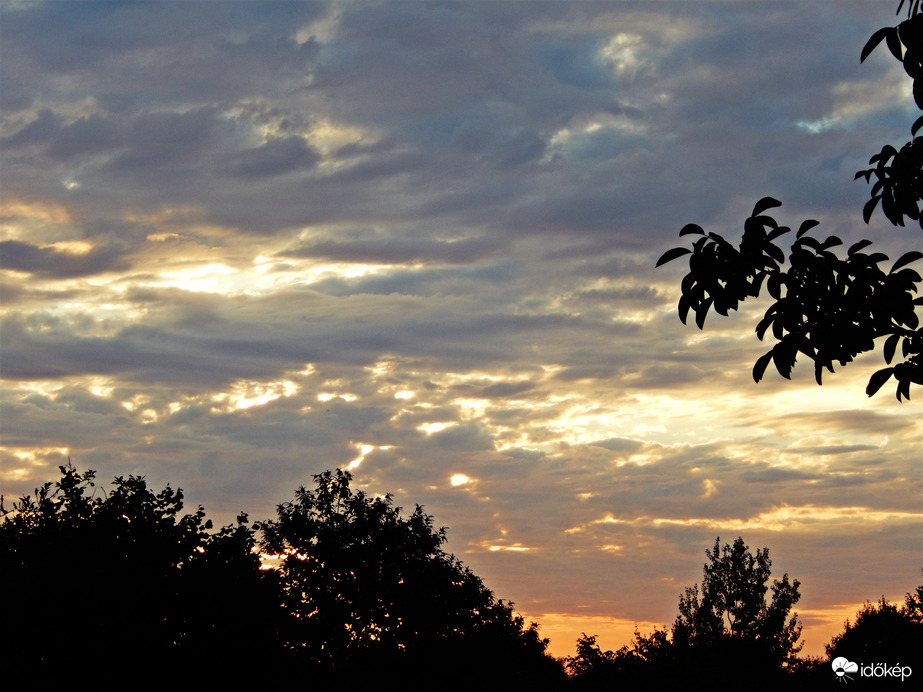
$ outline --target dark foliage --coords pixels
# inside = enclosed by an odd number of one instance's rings
[[[801,224],[787,253],[776,241],[793,229],[780,224],[765,212],[782,204],[769,196],[758,201],[746,222],[739,246],[695,224],[686,224],[679,236],[697,236],[690,247],[674,247],[659,258],[657,266],[689,254],[689,273],[682,279],[678,313],[684,325],[690,310],[700,330],[710,309],[725,317],[748,298],[757,298],[765,287],[773,302],[755,329],[761,341],[768,333],[778,342],[753,367],[753,379],[759,383],[771,361],[782,376],[788,379],[799,353],[814,361],[816,382],[821,385],[823,370],[834,372],[834,362],[844,366],[858,355],[876,349],[875,341],[883,337],[882,352],[888,367],[872,374],[866,392],[871,397],[893,376],[898,400],[910,399],[910,384],[923,384],[923,333],[917,312],[923,298],[915,298],[922,276],[907,265],[923,258],[923,253],[915,250],[905,253],[886,271],[878,266],[890,258],[879,252],[862,252],[873,243],[866,239],[852,245],[842,257],[831,249],[843,244],[835,235],[821,241],[808,234],[819,222],[808,219]],[[858,173],[856,177],[877,178],[863,213],[867,223],[879,201],[886,217],[895,225],[903,225],[904,217],[921,221],[918,203],[923,195],[923,138],[916,138],[898,151],[889,145],[869,161],[876,166]],[[918,107],[923,102],[920,58],[923,54],[923,19],[918,1],[908,7],[908,19],[897,27],[881,29],[872,36],[862,53],[863,60],[883,39],[914,80],[914,94]],[[911,128],[914,135],[923,124],[923,116]],[[890,365],[899,351],[903,359]]]
[[[768,586],[771,564],[767,548],[752,554],[739,537],[732,546],[721,546],[717,538],[713,551],[705,550],[710,562],[704,566],[702,584],[688,588],[680,598],[678,615],[671,629],[657,629],[647,637],[636,631],[633,643],[614,652],[600,650],[595,637],[583,636],[577,643],[577,655],[566,660],[565,664],[577,689],[602,690],[639,686],[661,689],[687,684],[689,680],[710,679],[720,676],[724,679],[743,679],[757,677],[766,690],[792,684],[794,671],[797,667],[801,626],[791,609],[800,598],[798,580],[790,582],[787,575]],[[772,595],[768,603],[766,597],[771,590]]]
[[[801,224],[785,265],[785,252],[774,241],[793,229],[780,225],[764,212],[781,204],[770,197],[759,201],[746,223],[739,249],[716,233],[709,233],[690,223],[679,234],[700,236],[690,248],[676,248],[663,255],[657,266],[688,253],[690,270],[683,280],[678,313],[684,324],[691,310],[697,325],[701,329],[710,310],[725,316],[747,298],[759,296],[764,286],[774,301],[755,329],[761,341],[768,333],[778,342],[757,361],[753,369],[754,380],[759,383],[771,361],[782,376],[789,379],[799,353],[814,361],[816,382],[821,385],[823,370],[834,372],[834,362],[844,366],[858,355],[875,349],[875,340],[884,336],[884,358],[889,365],[899,351],[904,359],[872,375],[867,392],[871,397],[892,375],[897,381],[897,398],[909,398],[910,383],[923,384],[923,336],[916,311],[923,298],[915,298],[922,277],[907,265],[923,257],[922,252],[912,251],[901,256],[887,272],[878,266],[889,259],[885,254],[862,252],[871,243],[865,239],[851,246],[843,258],[831,250],[843,243],[834,235],[821,242],[806,233],[818,223],[810,219]]]
[[[103,681],[150,666],[189,664],[202,673],[217,662],[242,661],[271,653],[275,631],[272,577],[260,571],[253,531],[242,514],[237,524],[213,533],[202,509],[183,515],[183,492],[169,487],[154,495],[141,477],[115,478],[113,490],[94,498],[94,473],[61,466],[61,480],[38,487],[35,497],[22,497],[0,524],[0,568],[5,590],[4,625],[1,630],[3,656],[35,680],[69,679],[75,666],[92,672]],[[224,679],[220,671],[213,671],[208,679]]]
[[[512,604],[495,598],[478,577],[453,556],[441,550],[447,536],[419,506],[405,519],[389,496],[373,498],[350,489],[351,474],[340,470],[315,476],[316,490],[298,489],[294,501],[279,506],[277,521],[265,523],[263,549],[283,557],[279,569],[283,586],[285,607],[290,617],[286,643],[302,663],[323,679],[382,684],[382,673],[397,686],[443,678],[450,671],[450,680],[437,686],[461,689],[486,682],[539,685],[545,690],[564,678],[560,664],[544,654],[547,641],[540,638],[535,623],[528,625],[512,611]]]
[[[802,628],[796,614],[790,615],[791,610],[800,598],[798,580],[789,581],[787,574],[768,585],[771,563],[767,547],[752,554],[740,536],[732,546],[726,544],[722,547],[716,537],[714,549],[705,552],[710,562],[704,566],[701,594],[698,585],[686,589],[679,602],[679,614],[672,628],[673,646],[688,647],[699,645],[745,648],[775,668],[788,665],[802,648],[798,643]],[[768,603],[766,597],[771,589],[771,597]]]
[[[855,179],[864,178],[868,184],[875,177],[870,199],[863,210],[864,220],[868,223],[874,210],[879,203],[886,218],[895,226],[904,226],[904,217],[916,221],[923,227],[919,204],[923,196],[923,138],[915,137],[923,123],[923,116],[916,120],[911,129],[912,140],[898,149],[888,144],[868,161],[873,167],[856,173]],[[891,53],[902,64],[906,73],[913,81],[913,95],[916,106],[923,111],[923,16],[920,12],[920,0],[914,0],[908,4],[907,19],[895,27],[885,27],[875,32],[862,50],[860,61],[864,61],[883,40]],[[901,0],[898,13],[903,5]]]
[[[168,672],[185,686],[247,686],[270,680],[280,684],[343,685],[348,690],[374,684],[375,689],[468,689],[477,684],[524,685],[550,691],[566,681],[561,664],[544,653],[548,642],[506,602],[497,599],[467,567],[441,550],[446,535],[419,506],[405,519],[389,496],[372,498],[350,489],[350,474],[340,471],[315,476],[316,490],[299,489],[293,502],[280,505],[277,521],[251,525],[243,514],[235,524],[214,531],[202,508],[183,514],[182,490],[149,491],[143,477],[116,478],[110,491],[98,493],[92,471],[81,473],[69,465],[61,468],[61,480],[43,485],[5,510],[0,503],[0,566],[5,596],[0,644],[4,661],[16,663],[4,676],[8,682],[39,682],[40,688],[73,680],[75,670],[86,671],[99,682],[138,680],[138,676]],[[263,547],[283,556],[278,569],[262,569],[255,536],[263,530]]]
[[[833,638],[825,648],[830,660],[843,657],[850,661],[867,664],[888,663],[891,667],[896,665],[909,666],[918,675],[923,669],[923,610],[920,603],[923,598],[923,586],[918,586],[914,595],[907,594],[905,603],[899,607],[882,597],[877,604],[866,603],[858,612],[854,624],[847,620],[844,624],[844,631]],[[908,683],[894,678],[879,678],[874,683],[879,687],[899,687]]]

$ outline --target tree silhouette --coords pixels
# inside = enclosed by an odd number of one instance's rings
[[[682,280],[678,311],[684,325],[690,310],[701,330],[710,309],[725,317],[747,299],[758,297],[765,286],[773,302],[755,329],[761,341],[768,333],[778,342],[754,363],[753,378],[758,383],[772,360],[779,374],[788,379],[799,353],[814,361],[816,382],[821,385],[823,370],[834,371],[834,362],[845,365],[858,355],[876,349],[875,341],[883,337],[882,353],[889,366],[872,374],[866,390],[871,397],[893,376],[898,400],[910,399],[910,384],[923,384],[923,333],[916,310],[923,298],[914,298],[922,276],[907,265],[923,257],[917,249],[904,254],[886,271],[878,266],[889,259],[883,252],[863,253],[873,242],[866,239],[852,245],[843,258],[831,249],[843,244],[835,235],[821,241],[807,234],[820,222],[808,219],[801,224],[788,253],[775,241],[792,230],[764,212],[782,204],[769,196],[758,201],[746,222],[739,247],[694,223],[684,226],[679,236],[696,236],[691,248],[682,246],[667,251],[657,260],[656,267],[689,254],[689,271]],[[879,202],[886,218],[894,225],[903,226],[905,217],[923,223],[918,205],[923,195],[923,138],[914,136],[923,124],[922,116],[910,128],[914,139],[899,150],[889,145],[869,160],[873,167],[857,173],[855,179],[875,180],[862,214],[867,224]],[[913,80],[914,102],[923,110],[923,18],[918,0],[908,5],[908,19],[897,26],[884,28],[874,33],[860,55],[862,62],[883,40]],[[899,347],[903,359],[891,366]]]
[[[798,644],[802,627],[795,614],[790,615],[790,611],[800,598],[798,580],[789,581],[787,573],[768,586],[771,564],[767,547],[752,554],[740,536],[732,546],[726,544],[722,547],[717,537],[712,551],[705,550],[710,562],[704,566],[701,592],[698,585],[686,589],[679,602],[679,614],[672,628],[672,644],[682,646],[713,645],[729,641],[742,641],[778,666],[792,662],[802,646]],[[768,604],[765,598],[770,590],[772,594]]]
[[[447,536],[419,506],[405,519],[389,495],[374,498],[350,488],[351,475],[345,470],[315,475],[316,489],[298,488],[294,500],[278,506],[278,520],[264,523],[263,550],[282,557],[278,569],[283,587],[285,607],[289,614],[288,645],[321,678],[381,684],[381,671],[386,668],[397,685],[443,678],[449,670],[453,679],[437,686],[458,689],[482,682],[540,684],[544,690],[564,673],[560,665],[545,654],[546,641],[539,637],[536,623],[528,625],[512,611],[512,604],[497,599],[469,569],[442,548]]]
[[[254,552],[254,531],[243,514],[235,526],[227,526],[214,534],[202,508],[183,515],[183,492],[168,487],[156,494],[148,489],[143,477],[116,477],[113,489],[97,497],[93,471],[81,473],[70,465],[60,467],[61,479],[44,485],[6,510],[0,526],[0,569],[5,587],[4,624],[0,631],[4,657],[43,680],[68,679],[76,665],[93,671],[102,680],[136,672],[138,666],[194,664],[204,679],[214,682],[226,679],[222,672],[202,666],[272,653],[277,610],[271,576],[260,570],[260,560]]]
[[[800,598],[798,581],[789,581],[788,574],[768,585],[771,564],[767,548],[751,553],[741,537],[732,546],[715,541],[714,550],[705,550],[710,562],[704,566],[702,583],[686,589],[679,602],[679,613],[671,629],[656,629],[647,636],[636,630],[633,643],[614,652],[601,650],[594,637],[585,635],[577,641],[577,655],[566,660],[565,664],[577,689],[606,690],[621,687],[645,686],[655,689],[673,688],[700,678],[749,679],[757,675],[761,685],[768,689],[792,683],[799,660],[801,624],[790,611]]]
[[[842,657],[852,662],[897,664],[908,665],[915,671],[923,670],[923,609],[920,604],[923,597],[923,586],[918,586],[914,595],[907,594],[904,604],[899,607],[882,597],[877,604],[866,603],[857,613],[855,622],[845,621],[843,632],[834,637],[826,647],[826,652],[831,660]],[[876,684],[885,686],[890,682],[894,687],[903,682],[899,679],[877,679]]]
[[[347,690],[374,684],[376,689],[470,689],[474,684],[525,685],[549,691],[565,681],[562,664],[544,653],[548,642],[505,601],[495,599],[478,576],[441,548],[447,536],[419,506],[405,519],[389,496],[372,498],[350,489],[351,474],[340,470],[315,476],[316,490],[298,489],[294,501],[279,505],[277,520],[253,525],[243,513],[234,524],[214,531],[202,508],[184,514],[182,490],[150,491],[143,477],[115,478],[112,490],[100,494],[93,471],[80,472],[70,465],[60,467],[61,479],[43,486],[6,509],[0,504],[0,572],[6,592],[0,647],[5,661],[17,662],[5,681],[71,682],[75,670],[89,670],[101,681],[132,680],[140,670],[173,670],[174,665],[184,684],[250,685],[269,677],[285,684],[343,685]],[[263,531],[262,547],[282,556],[278,568],[263,568],[257,549],[257,531]]]

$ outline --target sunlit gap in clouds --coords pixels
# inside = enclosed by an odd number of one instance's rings
[[[751,517],[733,519],[725,517],[671,518],[644,516],[621,518],[607,511],[601,518],[582,525],[572,527],[565,530],[565,534],[579,534],[600,526],[617,525],[636,527],[699,527],[721,532],[755,531],[786,532],[814,531],[821,525],[830,533],[848,532],[853,527],[870,524],[892,525],[903,524],[912,526],[920,523],[923,518],[923,512],[879,511],[869,507],[845,507],[808,504],[796,507],[784,505],[767,512],[763,512]]]
[[[210,400],[214,403],[211,410],[227,412],[265,405],[282,397],[292,397],[298,393],[300,385],[288,379],[266,382],[240,380],[232,384],[229,391],[212,395]]]
[[[12,464],[8,462],[4,465],[3,473],[0,479],[7,482],[29,479],[34,475],[36,469],[44,470],[48,465],[50,460],[55,460],[70,457],[71,449],[67,447],[45,447],[17,448],[0,445],[0,454],[8,458],[15,460]]]
[[[258,296],[273,293],[282,289],[294,286],[306,287],[328,279],[357,279],[380,274],[386,274],[399,265],[385,264],[370,264],[282,259],[258,255],[253,260],[250,268],[237,268],[218,262],[204,262],[181,268],[159,270],[154,279],[138,279],[137,285],[148,287],[175,288],[190,292]]]
[[[390,445],[378,445],[378,446],[371,444],[359,443],[355,445],[359,448],[359,455],[347,464],[347,471],[354,471],[358,469],[365,460],[367,456],[377,449],[377,450],[386,451],[394,448]]]

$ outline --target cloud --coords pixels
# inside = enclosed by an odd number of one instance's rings
[[[699,578],[705,549],[719,535],[771,546],[775,565],[812,586],[807,607],[820,611],[886,594],[899,598],[917,579],[920,426],[911,408],[863,392],[876,359],[856,361],[818,389],[809,370],[753,384],[749,369],[767,347],[752,335],[759,304],[698,330],[679,325],[675,310],[681,268],[651,266],[687,221],[733,236],[759,196],[783,199],[780,220],[816,217],[845,240],[866,233],[859,214],[868,189],[850,179],[869,157],[868,142],[907,138],[906,76],[887,54],[856,64],[866,36],[892,18],[866,2],[804,7],[712,4],[235,2],[231,3],[36,3],[4,9],[4,88],[0,94],[4,181],[0,197],[3,344],[4,495],[30,492],[69,457],[99,476],[144,473],[152,485],[170,482],[222,521],[242,510],[264,517],[316,472],[348,465],[368,492],[393,492],[405,507],[420,503],[450,530],[450,548],[523,612],[602,621],[670,622],[681,590]],[[799,122],[839,124],[811,134]],[[880,242],[902,251],[898,236]]]
[[[33,274],[43,278],[69,278],[127,269],[129,264],[117,247],[103,245],[91,246],[76,243],[70,247],[53,245],[42,247],[14,240],[0,241],[0,253],[3,269]]]
[[[308,146],[302,138],[289,137],[269,141],[259,146],[242,152],[236,156],[231,168],[232,174],[248,180],[277,176],[300,171],[311,170],[321,159],[320,154]]]

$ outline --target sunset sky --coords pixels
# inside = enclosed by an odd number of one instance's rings
[[[751,381],[752,362],[769,348],[752,331],[767,303],[756,303],[732,318],[710,317],[704,331],[679,323],[676,310],[683,261],[653,269],[688,221],[736,238],[755,201],[768,194],[782,201],[780,222],[822,221],[815,234],[871,239],[893,258],[920,245],[920,229],[893,229],[877,211],[868,227],[860,216],[869,187],[852,177],[884,143],[903,144],[916,117],[907,76],[883,47],[860,66],[859,51],[876,28],[896,23],[895,2],[268,1],[117,2],[5,0],[0,25],[2,340],[2,491],[8,501],[53,478],[67,457],[107,485],[115,475],[144,474],[152,487],[183,487],[190,510],[200,503],[218,524],[242,511],[263,519],[321,470],[350,468],[357,488],[393,495],[409,511],[417,502],[449,531],[448,548],[552,639],[552,653],[570,656],[579,633],[597,634],[606,649],[627,645],[634,629],[672,624],[682,589],[700,580],[707,547],[742,536],[751,548],[769,547],[775,574],[800,579],[807,652],[816,654],[865,600],[900,600],[919,583],[923,540],[923,439],[919,403],[897,403],[890,384],[870,400],[863,389],[883,357],[870,354],[815,385],[812,364],[798,363],[791,383],[771,371],[760,385]]]

